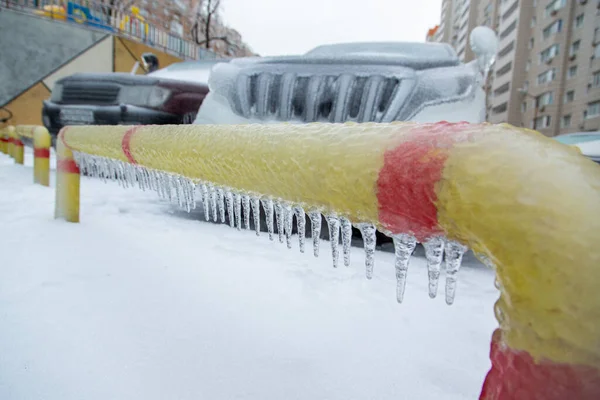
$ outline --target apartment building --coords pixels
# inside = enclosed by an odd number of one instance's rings
[[[488,82],[488,120],[494,123],[504,122],[535,129],[549,136],[578,131],[599,131],[600,125],[600,0],[470,0],[470,7],[476,9],[474,25],[488,25],[497,31],[499,39],[499,49],[493,71]],[[460,52],[464,43],[449,41]],[[469,61],[472,56],[465,51],[464,61]],[[454,4],[462,0],[446,0]]]

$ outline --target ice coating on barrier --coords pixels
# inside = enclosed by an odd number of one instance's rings
[[[238,230],[241,230],[242,226],[242,220],[241,216],[242,212],[242,199],[240,194],[234,193],[233,196],[234,203],[235,209],[235,216],[236,226]]]
[[[296,206],[294,209],[294,213],[296,217],[297,227],[299,242],[299,248],[301,253],[304,253],[305,249],[305,237],[306,221],[305,212],[302,207]]]
[[[272,199],[264,199],[261,200],[263,207],[265,211],[267,229],[269,238],[272,242],[274,239],[274,205]]]
[[[451,306],[454,302],[458,277],[457,275],[461,266],[463,256],[467,249],[465,246],[455,241],[448,241],[445,246],[446,279],[446,303]]]
[[[204,215],[206,221],[210,221],[209,204],[209,193],[208,188],[206,184],[202,184],[201,187],[202,198]]]
[[[252,210],[254,226],[255,226],[255,232],[258,237],[260,234],[260,200],[258,197],[252,196],[250,200]]]
[[[284,238],[284,220],[283,209],[282,204],[278,201],[274,203],[275,214],[277,227],[279,242],[283,244]]]
[[[318,212],[314,211],[309,213],[309,217],[311,221],[311,232],[313,244],[313,253],[315,257],[319,256],[320,241],[320,237],[322,220],[322,215]]]
[[[393,240],[395,249],[395,267],[397,283],[397,289],[396,291],[398,303],[402,303],[404,296],[408,266],[409,266],[410,258],[416,246],[417,241],[414,236],[407,234],[399,234],[393,236]]]
[[[234,202],[233,193],[229,190],[228,189],[225,193],[225,198],[228,216],[229,218],[229,224],[231,228],[235,228],[235,221]]]
[[[371,224],[362,224],[358,225],[362,235],[365,253],[365,257],[366,279],[372,279],[373,275],[375,259],[376,239],[376,230],[375,226]]]
[[[336,267],[338,266],[339,250],[338,246],[339,244],[339,239],[340,223],[339,219],[336,215],[332,214],[333,215],[327,215],[326,218],[328,226],[331,249],[333,262],[333,266]]]
[[[284,231],[286,239],[286,242],[288,249],[292,249],[292,239],[293,221],[294,213],[292,208],[290,204],[286,203],[282,205],[284,224]]]
[[[434,237],[422,243],[424,248],[427,261],[428,276],[429,286],[428,284],[429,296],[431,298],[435,298],[437,294],[440,271],[444,253],[444,239],[441,237]]]
[[[250,199],[248,195],[241,195],[244,218],[244,226],[246,230],[250,230]]]
[[[224,191],[222,188],[218,188],[217,192],[217,196],[218,208],[221,224],[226,222],[225,213],[225,196]]]
[[[209,185],[208,188],[210,195],[210,201],[212,212],[212,217],[214,222],[218,222],[218,211],[217,196],[217,192],[216,188],[212,185]]]
[[[346,218],[340,218],[340,222],[342,237],[344,264],[346,267],[350,266],[351,243],[352,235],[352,225],[350,221]]]
[[[278,226],[278,233],[282,242],[285,235],[287,247],[292,248],[292,231],[294,215],[297,221],[300,251],[304,252],[305,240],[305,222],[306,214],[303,207],[282,200],[275,202],[269,198],[237,192],[216,186],[209,182],[195,182],[188,178],[180,175],[158,171],[116,160],[74,152],[74,156],[82,172],[95,178],[116,180],[123,188],[138,187],[142,190],[154,190],[160,197],[188,211],[196,206],[196,189],[201,196],[206,220],[226,222],[225,211],[229,214],[229,226],[239,229],[244,225],[247,230],[250,226],[250,213],[252,213],[256,234],[260,233],[260,204],[264,207],[270,240],[274,240],[274,216]],[[446,303],[452,304],[455,296],[458,274],[466,247],[456,242],[447,242],[441,237],[434,237],[423,243],[428,264],[429,294],[432,298],[436,296],[442,260],[446,254]],[[338,266],[340,231],[345,265],[350,265],[350,256],[352,233],[351,221],[334,213],[328,213],[325,218],[328,225],[333,265]],[[396,259],[395,263],[397,282],[397,298],[399,302],[403,300],[409,261],[417,240],[411,235],[393,235]],[[365,256],[366,277],[372,280],[374,268],[376,241],[376,226],[369,223],[361,223],[357,225],[363,237]],[[322,215],[316,210],[308,213],[311,223],[311,230],[313,238],[313,255],[318,256],[319,252]],[[492,261],[478,254],[486,265],[493,267]],[[242,211],[245,219],[242,224]]]

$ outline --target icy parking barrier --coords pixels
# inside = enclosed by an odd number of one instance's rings
[[[34,156],[34,182],[44,186],[49,186],[50,157],[51,137],[47,129],[43,126],[29,125],[16,125],[14,132],[16,137],[20,145],[14,148],[15,159],[17,163],[23,164],[24,156],[24,147],[21,138],[26,138],[30,140],[33,146]]]
[[[428,264],[429,296],[435,298],[443,257],[445,261],[445,301],[452,305],[462,256],[468,247],[496,272],[496,281],[501,294],[494,308],[500,327],[492,337],[491,355],[492,367],[485,380],[480,399],[599,399],[600,391],[600,168],[575,150],[535,132],[506,125],[443,123],[429,124],[399,123],[383,124],[315,124],[136,126],[81,126],[63,128],[57,143],[58,163],[56,217],[79,222],[79,173],[120,181],[125,187],[134,186],[153,191],[189,210],[201,199],[206,218],[225,222],[227,212],[231,226],[249,229],[251,213],[258,233],[258,211],[262,205],[267,216],[268,235],[292,246],[292,223],[296,217],[300,251],[304,251],[304,223],[311,221],[314,255],[318,255],[322,213],[326,218],[332,244],[333,266],[338,265],[338,241],[340,229],[344,264],[349,265],[351,226],[359,227],[364,237],[366,278],[373,277],[376,229],[392,237],[396,252],[397,300],[402,302],[410,258],[417,242],[424,244]]]

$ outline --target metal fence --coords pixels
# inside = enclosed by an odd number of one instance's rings
[[[149,46],[181,58],[185,60],[210,59],[218,58],[215,53],[158,26],[149,21],[121,10],[99,1],[86,0],[0,0],[0,7],[40,17],[72,23],[84,26],[89,29],[104,31],[143,43]]]

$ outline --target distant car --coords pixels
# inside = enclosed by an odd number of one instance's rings
[[[497,48],[497,39],[494,32],[484,27],[477,27],[471,34],[471,47],[478,58],[467,64],[462,63],[452,46],[441,43],[413,43],[395,42],[373,43],[350,43],[320,46],[304,55],[239,59],[214,67],[210,80],[211,92],[201,106],[195,124],[263,123],[283,121],[295,123],[328,122],[340,123],[349,121],[366,122],[416,121],[420,122],[455,121],[484,122],[486,111],[484,86],[486,74],[494,60]]]
[[[565,134],[554,137],[554,139],[564,144],[576,146],[580,149],[583,155],[600,164],[600,132],[576,132],[578,133]]]
[[[211,69],[215,64],[226,60],[194,61],[176,63],[162,69],[158,69],[157,58],[145,54],[144,63],[151,72],[145,75],[138,75],[123,73],[109,73],[103,74],[79,73],[60,79],[55,83],[50,99],[44,102],[42,113],[43,122],[53,136],[56,136],[62,127],[68,125],[126,125],[149,124],[179,124],[192,123],[200,106],[208,92],[208,79]]]

